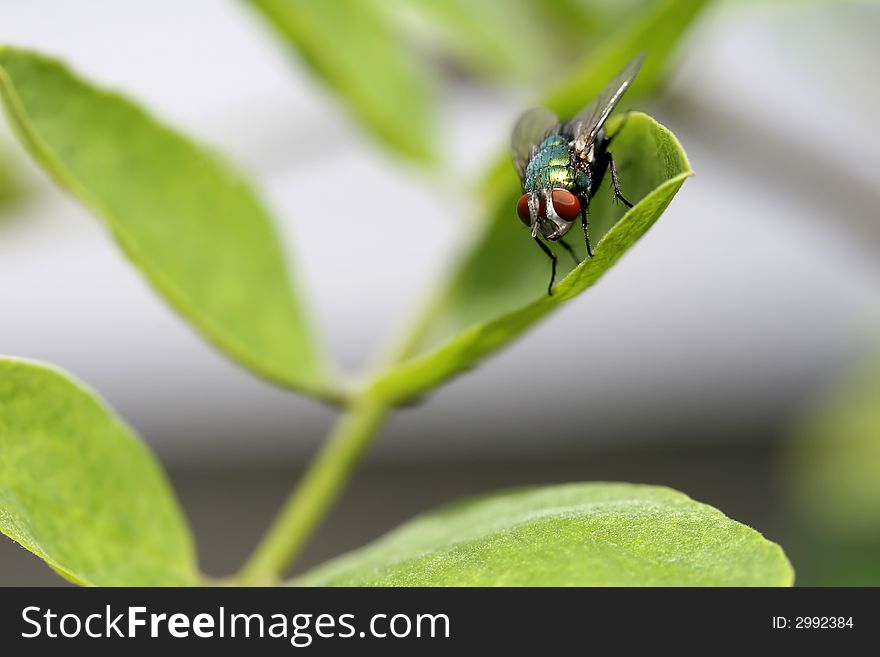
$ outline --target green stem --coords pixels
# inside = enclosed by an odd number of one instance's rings
[[[238,578],[242,585],[271,585],[277,582],[280,576],[296,557],[326,513],[342,492],[352,471],[375,436],[389,411],[386,404],[377,401],[360,399],[355,401],[343,416],[300,482],[291,494],[255,551],[240,571]]]
[[[367,391],[348,397],[345,413],[298,485],[292,492],[254,552],[235,578],[237,583],[243,585],[271,585],[277,583],[284,570],[289,567],[344,488],[351,473],[371,443],[390,410],[388,401],[370,397]],[[418,316],[409,329],[381,361],[383,365],[381,371],[403,360],[426,332],[433,307],[441,298],[437,294]],[[369,386],[364,386],[361,390],[369,390]]]

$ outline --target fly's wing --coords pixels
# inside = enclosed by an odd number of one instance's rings
[[[631,85],[640,68],[644,58],[643,52],[632,59],[602,91],[597,98],[564,124],[562,131],[574,144],[575,154],[579,156],[587,151],[595,141],[602,127],[624,94]]]
[[[525,112],[518,120],[513,131],[511,145],[513,161],[519,175],[523,178],[528,163],[533,155],[535,149],[543,140],[557,129],[559,121],[556,115],[544,108],[534,108]]]

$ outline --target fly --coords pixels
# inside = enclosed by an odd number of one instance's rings
[[[512,135],[512,153],[514,164],[522,182],[523,194],[517,204],[517,215],[531,230],[531,236],[551,261],[551,277],[547,293],[551,295],[556,273],[557,256],[541,239],[558,243],[579,263],[577,256],[563,237],[580,217],[588,257],[592,257],[592,247],[589,235],[588,216],[589,203],[601,184],[606,172],[610,170],[614,197],[631,209],[632,205],[621,193],[615,162],[609,148],[618,131],[611,135],[605,134],[604,125],[639,71],[644,55],[640,54],[630,61],[604,89],[595,100],[570,119],[563,122],[547,109],[535,108],[524,113],[517,122]]]

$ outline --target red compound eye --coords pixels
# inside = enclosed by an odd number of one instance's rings
[[[580,203],[577,196],[566,190],[561,188],[552,189],[551,196],[553,206],[558,216],[566,221],[573,221],[580,215]],[[531,218],[529,208],[529,194],[523,194],[517,202],[517,214],[524,224],[531,225]],[[545,204],[543,195],[539,195],[538,217],[545,217]]]
[[[570,192],[564,189],[553,189],[551,195],[553,207],[558,215],[565,221],[572,221],[576,219],[580,212],[580,203],[577,197]]]
[[[531,220],[528,202],[529,198],[529,194],[523,194],[517,202],[517,214],[524,224],[531,225]]]

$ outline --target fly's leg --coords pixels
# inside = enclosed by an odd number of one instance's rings
[[[567,251],[574,261],[576,266],[580,264],[580,259],[579,259],[571,246],[561,238],[556,241]]]
[[[595,162],[595,166],[592,170],[594,180],[591,189],[590,198],[599,189],[604,179],[606,171],[610,169],[611,177],[611,183],[615,201],[619,200],[630,209],[634,206],[622,195],[616,165],[611,152],[605,150],[610,142],[606,139],[602,144],[600,150],[600,154]]]
[[[551,260],[551,278],[547,290],[548,296],[552,296],[552,287],[555,280],[556,271],[557,257],[553,251],[541,241],[538,237],[533,237],[535,241],[541,249]]]
[[[589,231],[587,212],[588,199],[586,195],[582,195],[580,200],[581,214],[581,223],[585,240],[587,255],[589,258],[593,258],[592,248]]]
[[[634,205],[626,199],[622,194],[620,190],[620,186],[617,172],[614,160],[612,155],[609,151],[607,155],[611,176],[613,190],[615,199],[619,200],[630,209]]]

